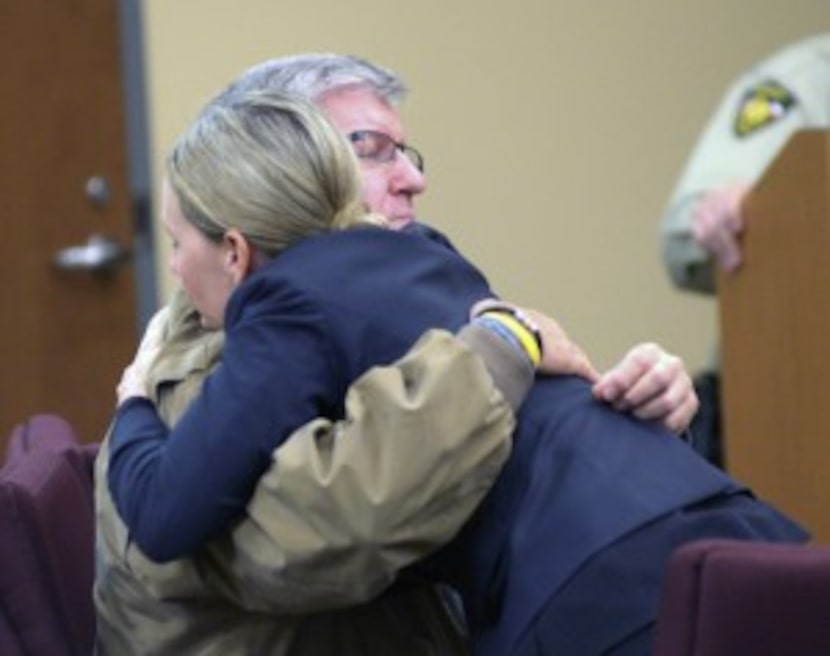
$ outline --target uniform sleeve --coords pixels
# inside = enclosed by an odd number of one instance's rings
[[[707,193],[734,183],[754,185],[796,129],[808,127],[830,128],[830,38],[808,42],[775,55],[738,79],[723,96],[698,141],[671,196],[661,223],[660,236],[664,261],[675,284],[680,288],[710,294],[715,292],[715,275],[709,255],[695,241],[692,234],[692,217],[698,203]],[[781,113],[773,120],[741,133],[736,124],[741,110],[764,85],[771,85],[789,95],[793,102],[776,108]]]
[[[510,451],[514,412],[493,379],[520,381],[515,398],[521,401],[532,382],[532,372],[496,338],[486,344],[468,334],[458,339],[443,331],[430,331],[395,366],[372,368],[348,390],[346,420],[336,423],[318,419],[300,429],[274,452],[271,467],[259,482],[248,510],[248,517],[229,536],[212,544],[206,555],[215,585],[238,605],[269,612],[304,613],[352,605],[370,599],[387,587],[400,571],[450,541],[490,489]],[[487,353],[484,360],[477,356],[462,340]]]

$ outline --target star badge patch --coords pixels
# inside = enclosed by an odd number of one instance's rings
[[[739,137],[745,137],[755,132],[761,128],[775,122],[787,114],[797,103],[795,96],[785,87],[776,81],[767,81],[752,88],[744,95],[735,118],[734,126],[735,132]]]

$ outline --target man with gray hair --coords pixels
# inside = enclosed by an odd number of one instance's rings
[[[351,143],[359,159],[363,188],[363,199],[370,209],[385,216],[395,229],[410,229],[428,232],[433,238],[444,238],[432,229],[416,222],[415,197],[425,192],[424,158],[418,150],[408,144],[398,108],[406,98],[408,90],[402,79],[391,71],[361,58],[347,55],[310,53],[268,60],[249,69],[227,87],[213,102],[228,102],[250,90],[269,89],[294,94],[316,103]],[[605,374],[595,388],[597,396],[621,410],[629,410],[640,419],[659,419],[671,430],[679,432],[686,428],[697,407],[697,400],[682,361],[651,342],[631,348],[619,365]]]

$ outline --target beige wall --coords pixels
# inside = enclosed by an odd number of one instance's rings
[[[550,310],[593,355],[600,366],[610,365],[632,343],[650,338],[683,355],[693,370],[704,364],[717,327],[714,302],[672,290],[659,257],[655,228],[665,201],[700,128],[729,80],[750,62],[787,41],[830,28],[830,3],[825,0],[699,0],[685,3],[649,0],[592,3],[579,0],[424,0],[404,3],[385,0],[312,0],[290,3],[273,0],[144,0],[154,164],[158,169],[164,150],[203,102],[241,70],[258,60],[299,51],[322,50],[361,54],[391,67],[408,80],[412,93],[404,113],[411,141],[425,152],[431,189],[420,205],[420,216],[448,232],[458,245],[487,271],[495,287],[511,299]],[[171,284],[165,265],[160,263],[165,292]]]

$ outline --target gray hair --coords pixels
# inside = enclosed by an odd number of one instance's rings
[[[324,53],[308,53],[267,60],[246,70],[215,99],[219,102],[230,102],[235,97],[256,90],[269,90],[297,96],[316,103],[324,95],[334,90],[351,87],[368,89],[395,108],[405,100],[407,89],[402,79],[392,71],[355,56]]]
[[[167,176],[185,217],[212,240],[219,241],[230,228],[237,228],[263,256],[272,257],[290,245],[308,236],[365,222],[368,218],[360,199],[360,187],[355,155],[345,140],[313,104],[301,98],[272,91],[253,91],[236,94],[222,103],[210,103],[176,142],[167,160]]]

